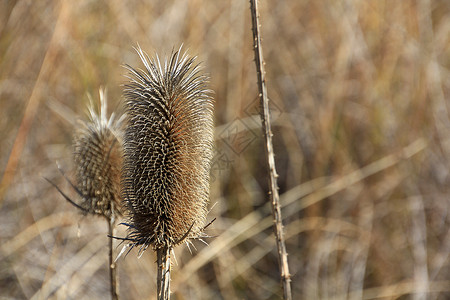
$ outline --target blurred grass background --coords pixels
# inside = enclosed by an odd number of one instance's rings
[[[358,1],[287,0],[260,2],[268,91],[271,100],[275,149],[294,299],[450,299],[450,101],[450,2],[446,0]],[[87,93],[97,99],[99,86],[107,87],[111,111],[119,109],[125,71],[122,64],[142,67],[132,47],[138,44],[150,54],[167,54],[182,44],[202,61],[211,77],[211,88],[215,91],[216,153],[213,164],[210,219],[218,218],[208,229],[208,247],[198,242],[192,255],[185,246],[177,247],[172,283],[173,299],[279,299],[281,295],[276,250],[267,198],[267,182],[259,119],[249,3],[241,0],[221,1],[5,1],[0,2],[0,208],[0,299],[109,299],[109,289],[106,226],[102,219],[81,216],[43,177],[53,180],[75,198],[57,170],[56,161],[70,174],[73,121],[86,115]],[[126,258],[119,260],[120,294],[122,299],[154,299],[156,286],[155,256],[148,250],[140,259],[133,250]],[[124,229],[118,226],[119,236],[125,236]]]

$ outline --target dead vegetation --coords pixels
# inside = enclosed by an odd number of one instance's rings
[[[267,83],[272,112],[273,140],[294,299],[447,299],[450,294],[450,216],[450,119],[449,115],[450,83],[450,5],[447,0],[387,1],[288,1],[261,1],[260,8]],[[261,130],[257,114],[258,104],[249,4],[245,1],[23,1],[0,2],[0,171],[0,297],[6,299],[101,299],[109,295],[107,236],[107,227],[101,218],[82,217],[43,177],[47,177],[70,192],[57,170],[55,160],[72,176],[72,122],[79,116],[86,117],[87,94],[96,95],[100,86],[107,87],[110,111],[120,108],[126,71],[121,64],[140,65],[132,47],[138,44],[148,52],[168,53],[182,44],[192,54],[197,54],[211,77],[211,88],[215,93],[215,153],[211,178],[212,183],[209,219],[218,218],[207,230],[209,247],[197,242],[192,255],[186,247],[177,248],[171,287],[174,299],[279,299],[282,294],[269,206],[265,201],[268,189]],[[149,254],[139,258],[132,254],[118,262],[121,299],[142,299],[154,294],[156,288],[155,257]],[[126,236],[125,228],[118,226],[118,235]]]

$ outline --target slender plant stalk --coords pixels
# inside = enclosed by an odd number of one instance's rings
[[[112,215],[108,220],[108,224],[109,246],[109,261],[110,279],[110,283],[111,299],[114,300],[118,300],[119,298],[118,294],[118,289],[117,272],[116,263],[113,256],[113,241],[114,233],[115,217],[113,212]]]
[[[170,254],[171,248],[165,247],[157,250],[157,288],[158,300],[168,300],[170,293]]]
[[[274,156],[269,109],[269,101],[267,95],[267,88],[265,82],[265,72],[261,41],[260,24],[257,0],[250,0],[251,5],[252,29],[254,41],[255,62],[256,66],[259,95],[261,106],[261,118],[264,135],[267,163],[269,170],[269,184],[270,188],[269,195],[271,202],[275,228],[276,241],[283,289],[284,299],[292,299],[289,268],[284,236],[280,203],[277,182],[278,175],[276,171]]]

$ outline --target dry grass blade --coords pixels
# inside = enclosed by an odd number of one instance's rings
[[[14,176],[23,150],[32,124],[37,112],[42,96],[44,83],[50,75],[55,58],[54,48],[55,48],[60,38],[62,31],[62,23],[67,13],[67,6],[61,3],[62,8],[60,10],[53,34],[37,77],[29,99],[17,134],[6,166],[0,182],[0,207],[1,207],[5,194]]]
[[[403,281],[395,284],[379,287],[370,288],[363,290],[363,300],[375,299],[390,298],[397,298],[409,294],[414,294],[418,292],[416,284],[414,281]],[[433,282],[430,282],[428,289],[426,290],[427,294],[449,292],[450,290],[450,281],[437,281]],[[337,296],[330,299],[342,299],[343,296]],[[349,294],[352,296],[352,293]]]
[[[54,293],[63,286],[66,282],[70,280],[75,272],[88,262],[90,258],[100,251],[104,244],[104,240],[96,238],[92,240],[79,251],[77,253],[74,257],[65,263],[63,267],[58,270],[31,298],[32,299],[48,299],[50,295]]]
[[[55,228],[63,226],[68,226],[73,225],[73,218],[74,214],[67,212],[61,212],[61,213],[50,215],[37,221],[18,234],[12,239],[2,244],[2,257],[5,258],[10,255],[18,251],[22,247],[26,245],[33,239],[37,237],[46,231]]]

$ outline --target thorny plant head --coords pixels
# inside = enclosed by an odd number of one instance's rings
[[[113,112],[109,118],[107,116],[107,99],[104,91],[100,88],[100,107],[97,114],[92,99],[89,109],[89,120],[79,122],[81,123],[74,136],[74,160],[76,167],[76,182],[75,189],[82,199],[82,203],[78,207],[82,209],[85,213],[89,213],[101,215],[107,218],[111,218],[113,213],[116,215],[121,215],[121,203],[120,190],[121,172],[123,160],[122,156],[123,152],[121,128],[123,117],[117,118]]]
[[[155,249],[170,248],[190,239],[204,236],[203,230],[207,212],[207,204],[209,197],[210,170],[213,153],[213,100],[207,87],[208,77],[200,73],[200,66],[194,63],[195,58],[180,53],[181,49],[172,53],[162,64],[158,56],[152,60],[138,46],[136,50],[145,66],[145,70],[133,68],[127,65],[129,82],[125,86],[125,91],[127,120],[124,143],[123,196],[129,210],[129,233],[126,239],[132,247],[141,245],[141,252],[151,245]]]

